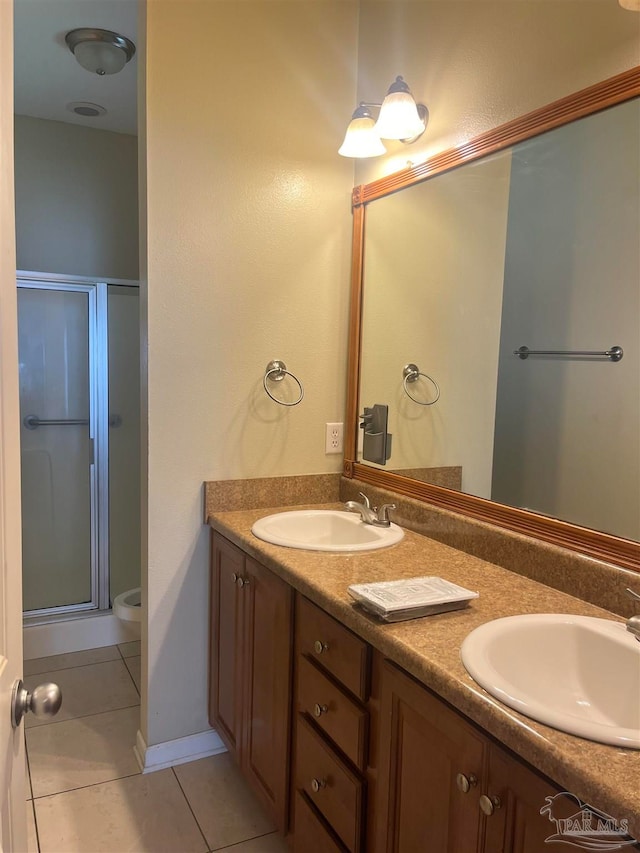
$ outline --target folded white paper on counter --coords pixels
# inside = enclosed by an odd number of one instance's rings
[[[471,600],[479,597],[479,593],[467,589],[435,576],[427,576],[395,581],[389,581],[366,584],[356,584],[348,587],[349,594],[365,609],[386,621],[398,621],[420,617],[462,608],[468,605]]]

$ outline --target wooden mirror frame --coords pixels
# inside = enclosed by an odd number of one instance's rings
[[[465,493],[433,485],[365,465],[357,461],[357,439],[362,336],[363,270],[365,227],[365,211],[367,203],[413,185],[465,163],[470,162],[575,120],[595,113],[640,95],[640,66],[631,69],[495,128],[458,147],[445,151],[420,164],[354,188],[352,196],[353,228],[347,397],[345,441],[344,475],[475,519],[629,569],[640,573],[640,543],[525,510],[501,504]]]

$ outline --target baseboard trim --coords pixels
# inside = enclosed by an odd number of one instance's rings
[[[142,733],[138,730],[134,752],[142,773],[144,774],[204,758],[227,751],[226,747],[215,730],[210,730],[147,747]]]
[[[113,645],[130,641],[140,639],[140,624],[124,622],[111,613],[102,615],[94,615],[30,626],[23,628],[23,656],[25,660]]]

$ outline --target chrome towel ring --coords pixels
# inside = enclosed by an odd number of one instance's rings
[[[304,396],[304,390],[301,382],[294,374],[287,370],[286,365],[282,360],[272,360],[267,364],[263,380],[263,385],[266,393],[272,400],[280,405],[291,407],[299,404],[302,400]],[[276,398],[271,392],[267,385],[267,381],[279,382],[283,380],[287,374],[296,382],[299,390],[299,396],[294,402],[285,402]]]
[[[419,405],[428,406],[432,405],[437,402],[440,396],[440,389],[438,383],[430,376],[420,371],[416,364],[410,363],[403,368],[403,388],[408,397]],[[417,381],[422,376],[431,382],[435,389],[436,395],[434,399],[426,402],[417,399],[408,391],[407,383],[412,383]]]

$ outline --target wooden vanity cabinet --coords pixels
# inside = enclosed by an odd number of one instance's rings
[[[545,848],[544,840],[554,832],[554,826],[540,812],[546,798],[559,790],[527,767],[416,681],[390,662],[375,660],[380,667],[380,712],[377,753],[377,781],[372,823],[372,850],[376,853],[411,853],[430,850],[446,853],[538,853]],[[487,816],[481,806],[493,813]]]
[[[211,550],[210,583],[210,657],[209,720],[239,764],[244,775],[282,832],[286,831],[288,812],[289,763],[290,749],[293,591],[290,586],[223,537],[213,531]]]
[[[314,849],[358,853],[365,851],[365,836],[367,793],[366,775],[369,733],[367,702],[369,688],[370,648],[363,640],[301,595],[296,595],[294,721],[295,732],[293,786],[294,807],[293,828],[293,848],[296,853],[309,853]],[[315,827],[310,837],[310,826]]]
[[[331,616],[296,592],[290,586],[218,533],[212,533],[209,718],[282,833],[290,829],[294,853],[541,853],[556,827],[539,811],[559,789],[491,738],[461,714]]]

